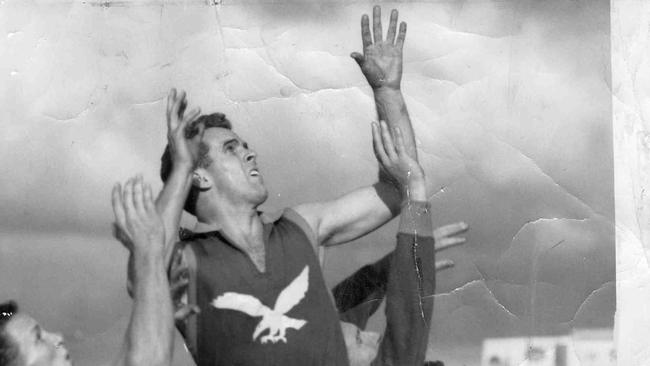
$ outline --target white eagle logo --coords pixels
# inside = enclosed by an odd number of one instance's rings
[[[269,341],[273,343],[280,341],[287,342],[286,337],[286,329],[291,328],[299,330],[308,322],[304,320],[290,318],[284,315],[299,303],[304,297],[308,289],[308,279],[309,269],[306,265],[301,273],[279,294],[273,310],[263,304],[254,296],[232,292],[227,292],[214,299],[211,304],[216,308],[236,310],[247,314],[253,317],[263,317],[255,329],[252,338],[254,342],[262,332],[268,329],[270,333],[260,338],[261,343],[265,344]]]

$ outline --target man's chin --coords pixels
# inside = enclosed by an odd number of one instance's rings
[[[264,192],[260,194],[259,201],[258,205],[260,205],[264,203],[268,198],[268,193],[265,189]]]
[[[261,205],[266,201],[268,197],[268,193],[266,189],[264,189],[255,193],[251,198],[251,202],[254,203],[255,207]]]

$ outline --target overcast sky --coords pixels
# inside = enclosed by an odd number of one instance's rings
[[[264,208],[271,211],[302,202],[331,198],[373,181],[377,167],[371,150],[370,121],[375,118],[372,95],[349,52],[361,50],[359,17],[372,9],[369,3],[225,2],[219,7],[188,1],[162,7],[151,4],[103,6],[62,1],[38,5],[4,2],[0,18],[0,91],[3,143],[0,147],[0,299],[15,298],[48,327],[63,330],[82,363],[95,364],[110,353],[102,345],[116,343],[118,324],[128,313],[129,301],[124,292],[125,251],[109,237],[111,184],[141,171],[158,187],[159,157],[165,142],[164,101],[171,86],[188,90],[190,105],[200,105],[204,112],[225,111],[237,132],[257,150],[259,163],[271,194]],[[564,333],[575,327],[612,327],[615,303],[614,208],[609,49],[609,6],[607,1],[555,1],[483,1],[407,2],[397,4],[401,19],[407,21],[403,90],[418,139],[421,160],[431,181],[436,226],[462,220],[470,224],[467,244],[439,255],[456,261],[456,267],[439,275],[429,357],[445,360],[448,365],[476,362],[483,337]],[[380,257],[392,248],[396,226],[395,222],[356,243],[328,250],[324,271],[332,285],[361,265]],[[383,5],[385,19],[393,4]]]

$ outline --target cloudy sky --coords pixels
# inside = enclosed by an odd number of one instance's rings
[[[91,2],[56,1],[30,5],[8,1],[0,5],[0,28],[7,36],[0,38],[0,101],[3,111],[0,156],[0,299],[14,298],[48,327],[63,331],[80,363],[97,364],[108,359],[129,313],[129,301],[124,292],[126,252],[110,238],[110,186],[140,171],[159,188],[156,172],[165,139],[164,100],[170,87],[186,89],[191,104],[201,106],[204,112],[223,111],[232,119],[236,130],[258,151],[260,165],[272,196],[263,208],[273,210],[302,202],[331,198],[373,181],[377,167],[370,145],[370,121],[375,118],[372,95],[349,52],[360,50],[359,16],[372,10],[369,2],[224,1],[220,6],[208,6],[202,1],[119,3],[107,7]],[[421,159],[430,178],[436,226],[463,220],[471,226],[466,246],[440,254],[456,262],[456,267],[440,274],[428,357],[454,365],[478,363],[481,341],[486,337],[561,334],[575,327],[612,327],[615,308],[614,209],[609,46],[609,6],[607,1],[469,1],[385,3],[384,16],[395,5],[409,26],[406,40],[403,89],[418,139]],[[352,244],[328,250],[324,269],[328,282],[332,285],[361,265],[384,255],[394,244],[395,223]]]

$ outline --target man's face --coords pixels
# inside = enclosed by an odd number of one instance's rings
[[[353,324],[345,322],[341,322],[341,325],[351,366],[369,366],[376,357],[378,352],[379,341],[380,337],[378,333],[366,331],[362,330]]]
[[[221,193],[228,195],[231,199],[240,200],[257,206],[265,201],[268,195],[262,176],[257,168],[256,155],[243,140],[232,131],[224,128],[207,128],[204,133],[202,141],[209,149],[203,160],[202,167],[209,175],[215,188]]]
[[[6,326],[5,330],[17,345],[19,349],[20,358],[22,362],[21,365],[30,366],[68,366],[72,365],[69,354],[63,344],[63,338],[60,334],[50,333],[42,329],[34,319],[22,313],[19,313],[14,315]]]

